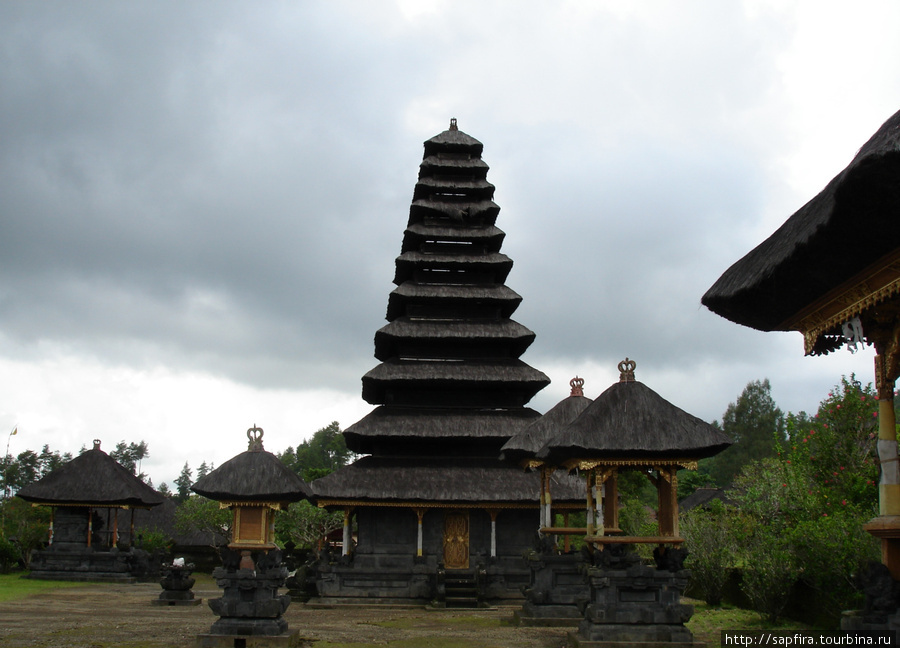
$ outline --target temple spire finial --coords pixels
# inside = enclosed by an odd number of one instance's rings
[[[249,451],[264,451],[262,440],[263,434],[262,428],[256,427],[255,422],[253,427],[247,430],[247,436],[249,441],[248,446]]]
[[[584,379],[580,378],[576,376],[570,382],[571,391],[570,396],[584,396],[583,389]]]
[[[636,368],[636,362],[626,357],[624,361],[622,361],[617,365],[620,372],[620,382],[631,382],[635,381],[634,369]]]
[[[451,118],[450,121],[450,125],[449,130],[452,131],[458,131],[457,123],[457,119],[455,118]]]

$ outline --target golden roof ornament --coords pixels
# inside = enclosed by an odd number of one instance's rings
[[[571,391],[570,396],[584,396],[583,389],[584,379],[580,378],[576,376],[570,382]]]
[[[247,430],[247,436],[249,441],[248,446],[248,451],[260,452],[264,450],[262,441],[263,433],[263,429],[255,426],[255,423],[254,426]]]
[[[626,357],[624,361],[622,361],[617,365],[620,372],[619,382],[634,382],[635,380],[634,370],[636,367],[636,362]]]

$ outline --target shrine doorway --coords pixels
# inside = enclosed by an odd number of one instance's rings
[[[447,511],[444,518],[444,535],[443,542],[444,564],[446,569],[458,570],[469,568],[469,511]]]

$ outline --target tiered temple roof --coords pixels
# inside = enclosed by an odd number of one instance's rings
[[[504,284],[513,264],[500,250],[505,234],[494,224],[500,209],[493,201],[494,186],[487,181],[488,165],[481,159],[483,144],[457,129],[452,119],[450,129],[425,142],[425,149],[393,282],[399,287],[390,294],[386,318],[390,322],[375,334],[375,357],[383,362],[363,376],[363,399],[380,407],[344,432],[349,447],[357,453],[420,454],[429,443],[443,453],[473,453],[496,457],[502,444],[539,415],[525,404],[550,381],[547,376],[519,359],[535,338],[533,331],[510,319],[522,298]]]

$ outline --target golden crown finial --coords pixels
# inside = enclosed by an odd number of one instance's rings
[[[569,396],[584,396],[583,389],[584,379],[577,376],[570,381],[571,392]]]
[[[263,433],[263,429],[255,426],[255,423],[254,426],[247,430],[247,436],[249,441],[248,446],[248,450],[253,451],[260,451],[264,450],[262,441]]]
[[[635,381],[634,371],[636,367],[636,362],[627,357],[617,365],[620,372],[620,382],[628,382]]]

